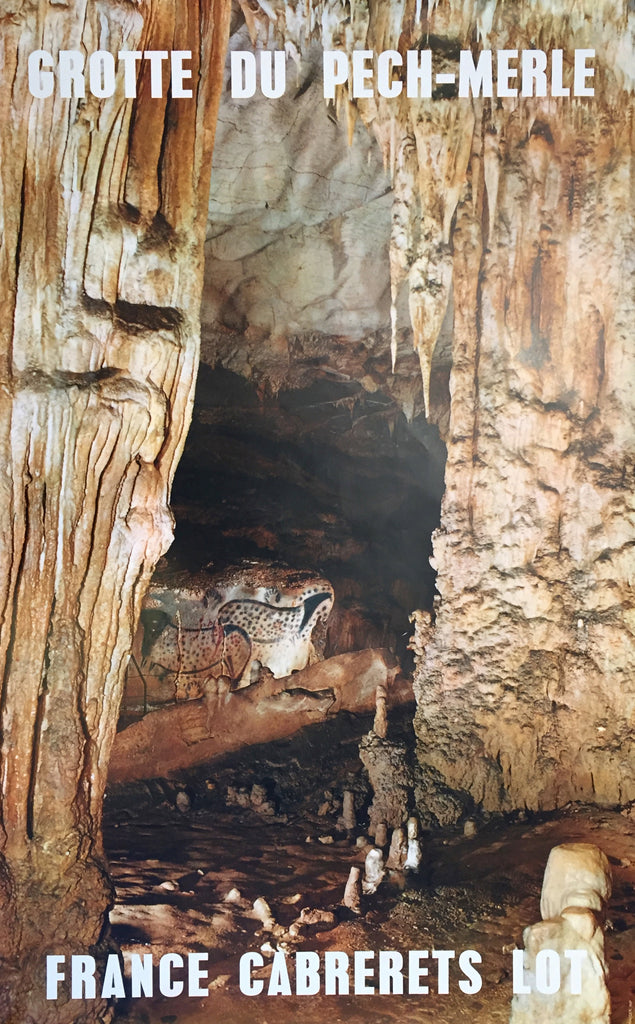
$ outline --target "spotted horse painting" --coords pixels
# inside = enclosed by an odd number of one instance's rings
[[[155,579],[145,600],[131,656],[121,716],[129,720],[149,710],[174,702],[229,692],[255,682],[264,670],[281,679],[321,658],[326,622],[335,599],[330,582],[306,571],[297,571],[266,563],[227,570],[223,573],[173,574]]]

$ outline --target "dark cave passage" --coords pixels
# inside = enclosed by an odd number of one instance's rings
[[[369,394],[359,382],[323,370],[302,387],[261,395],[253,384],[227,370],[200,366],[193,422],[174,486],[173,503],[177,524],[174,544],[167,557],[171,565],[194,572],[207,564],[215,572],[241,562],[277,561],[293,569],[310,569],[328,578],[335,588],[336,600],[327,654],[381,644],[403,652],[411,610],[432,607],[435,575],[429,564],[432,531],[439,525],[445,450],[435,426],[428,425],[421,414],[409,422],[394,401],[380,389]]]

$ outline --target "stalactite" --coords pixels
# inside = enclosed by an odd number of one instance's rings
[[[522,0],[518,3],[437,0],[426,5],[407,4],[399,27],[372,3],[366,38],[336,32],[340,4],[321,4],[324,48],[419,49],[440,38],[458,49],[561,50],[567,76],[575,48],[594,50],[594,96],[502,97],[350,100],[378,140],[392,177],[394,200],[390,249],[392,362],[405,325],[399,323],[400,291],[407,286],[413,343],[419,354],[427,414],[435,410],[428,386],[436,339],[452,296],[453,335],[446,489],[433,558],[440,598],[433,637],[420,660],[417,683],[419,756],[450,789],[464,790],[491,809],[521,806],[552,807],[585,797],[615,804],[635,797],[635,774],[624,770],[632,743],[627,708],[632,704],[635,643],[629,623],[633,552],[631,543],[633,440],[634,308],[629,284],[634,252],[632,153],[634,145],[635,14],[630,3],[587,0]]]

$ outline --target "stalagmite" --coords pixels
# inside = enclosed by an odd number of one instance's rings
[[[386,689],[383,685],[377,686],[376,697],[376,708],[373,726],[373,730],[378,737],[382,738],[386,738],[387,732],[387,694]]]
[[[275,803],[268,798],[268,794],[267,787],[261,784],[254,783],[249,794],[249,802],[252,809],[257,813],[267,816],[271,816],[275,815]]]
[[[371,848],[367,854],[365,861],[365,867],[362,888],[364,893],[369,894],[374,893],[385,876],[383,853],[379,848]]]
[[[264,930],[273,931],[276,926],[276,922],[269,905],[264,897],[258,897],[253,904],[253,909],[254,915],[262,922]]]
[[[341,819],[343,827],[348,831],[352,831],[356,828],[357,822],[355,810],[355,801],[353,791],[349,790],[344,790],[343,795],[342,814]]]
[[[369,832],[373,835],[378,823],[383,821],[391,828],[397,827],[404,821],[411,799],[413,777],[405,742],[381,739],[372,731],[360,741],[359,749],[360,757],[367,771],[370,784],[373,791],[373,799],[368,812],[370,821]]]
[[[591,844],[573,843],[552,848],[544,875],[541,899],[542,921],[525,929],[523,936],[525,949],[514,953],[514,988],[510,1024],[542,1024],[547,1019],[561,1024],[610,1024],[610,1002],[607,983],[608,970],[604,954],[603,922],[611,889],[611,876],[608,861],[603,852]]]
[[[181,789],[176,795],[175,803],[178,810],[185,815],[191,808],[191,800],[187,792]]]
[[[383,849],[388,845],[388,828],[386,822],[380,821],[376,826],[374,836],[375,845]]]
[[[418,817],[412,816],[408,819],[407,826],[407,839],[408,843],[407,856],[404,866],[405,871],[417,872],[420,867],[422,859],[422,850],[419,837],[420,829]]]
[[[418,872],[422,859],[422,850],[420,840],[417,838],[410,838],[408,841],[408,849],[406,861],[404,865],[404,871]]]
[[[362,893],[361,868],[357,866],[352,866],[350,870],[343,898],[343,905],[355,913],[360,913]]]
[[[397,870],[403,870],[408,856],[408,841],[405,829],[402,826],[394,829],[392,834],[390,848],[386,864],[388,869]]]
[[[542,919],[558,917],[568,907],[583,907],[593,911],[604,921],[607,903],[612,889],[610,866],[606,855],[595,845],[583,843],[572,843],[556,846],[551,850],[544,874],[540,906]]]

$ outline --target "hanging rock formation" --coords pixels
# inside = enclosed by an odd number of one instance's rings
[[[441,787],[493,810],[558,807],[573,799],[618,804],[635,798],[631,720],[635,699],[635,645],[632,602],[635,423],[635,306],[631,287],[635,246],[632,164],[635,15],[630,4],[569,0],[514,3],[440,2],[385,4],[323,0],[299,9],[275,2],[251,15],[251,37],[286,49],[298,60],[314,36],[329,50],[431,50],[434,73],[457,71],[460,51],[493,51],[493,95],[457,97],[455,85],[433,87],[432,98],[352,96],[352,79],[337,87],[333,106],[353,137],[357,118],[377,137],[394,187],[390,255],[394,366],[399,365],[398,336],[404,290],[428,414],[436,408],[429,377],[437,338],[449,328],[452,337],[451,404],[446,436],[448,457],[441,526],[433,540],[439,595],[434,631],[416,665],[418,760]],[[507,86],[497,78],[496,53],[505,50],[543,50],[554,68],[562,52],[562,89],[550,71],[546,96],[520,95],[520,55]],[[573,51],[593,50],[592,96],[573,96]]]
[[[433,540],[439,602],[434,633],[416,670],[418,756],[452,789],[463,790],[491,811],[513,807],[552,808],[577,799],[617,805],[635,797],[631,720],[635,697],[635,640],[631,583],[635,566],[633,536],[635,441],[635,306],[631,281],[635,251],[633,161],[633,15],[624,4],[577,5],[515,4],[513,25],[505,19],[504,5],[487,5],[492,17],[483,43],[490,47],[595,48],[595,97],[475,101],[472,147],[452,227],[454,315],[452,398],[442,523]],[[465,26],[453,5],[441,5],[453,34],[466,45]]]

